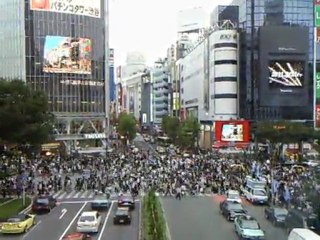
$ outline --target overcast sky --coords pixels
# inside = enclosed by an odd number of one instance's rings
[[[205,8],[208,15],[213,9],[217,5],[221,4],[225,5],[231,2],[231,0],[111,0],[110,5],[110,47],[115,49],[115,56],[116,66],[125,63],[126,53],[132,51],[142,51],[146,57],[149,64],[160,57],[165,57],[167,48],[176,40],[177,22],[177,15],[180,10],[201,6]]]

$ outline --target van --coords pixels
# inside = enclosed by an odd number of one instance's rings
[[[300,228],[296,228],[292,229],[288,237],[288,240],[320,240],[320,236],[315,233],[312,231],[308,229]]]
[[[268,195],[265,189],[261,188],[255,188],[250,186],[246,186],[243,191],[245,198],[253,204],[267,204],[268,202]]]
[[[292,230],[290,229],[298,228],[302,228],[309,229],[317,233],[320,233],[320,222],[317,215],[313,213],[305,212],[302,211],[297,209],[289,209],[284,224],[286,228],[288,233]]]

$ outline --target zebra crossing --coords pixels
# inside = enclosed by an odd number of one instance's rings
[[[70,192],[62,190],[58,191],[51,194],[55,199],[59,200],[70,199],[93,199],[95,194],[93,190],[78,191],[74,190]]]

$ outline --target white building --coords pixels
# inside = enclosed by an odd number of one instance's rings
[[[122,78],[126,78],[137,73],[142,72],[146,69],[147,65],[146,66],[146,61],[145,57],[142,53],[138,52],[131,52],[127,54],[126,63],[124,66],[121,66],[121,76]]]
[[[131,114],[138,120],[140,119],[141,103],[141,94],[142,78],[143,72],[141,72],[133,75],[129,77],[121,79],[122,93],[122,107],[121,111],[124,111]]]
[[[170,76],[168,70],[167,59],[163,60],[160,60],[156,62],[155,61],[155,66],[153,67],[151,72],[152,76],[153,92],[153,121],[155,124],[159,124],[162,122],[162,118],[170,114],[171,105],[170,104],[171,100],[170,91],[170,85],[169,78]]]
[[[180,61],[180,76],[181,86],[180,90],[181,96],[181,107],[186,115],[192,115],[198,118],[200,122],[213,122],[219,120],[226,120],[237,119],[239,114],[238,107],[238,34],[236,30],[224,30],[218,29],[208,33],[199,44]]]

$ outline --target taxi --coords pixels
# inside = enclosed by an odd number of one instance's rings
[[[31,229],[34,224],[35,226],[35,215],[27,214],[19,214],[15,216],[8,219],[6,222],[2,223],[1,232],[1,233],[6,234],[13,234],[24,233]]]
[[[72,233],[67,235],[61,240],[92,240],[92,237],[90,235],[82,233]]]

